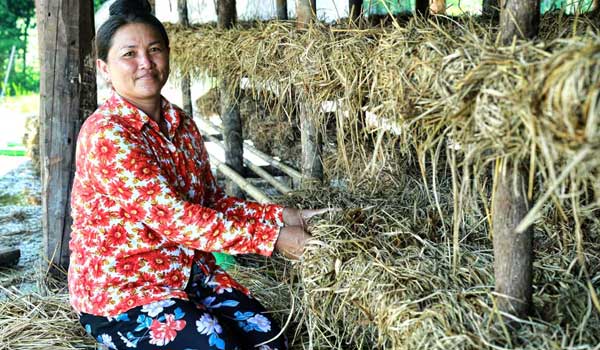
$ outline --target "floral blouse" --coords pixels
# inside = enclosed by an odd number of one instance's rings
[[[70,245],[71,252],[68,281],[71,304],[76,311],[102,316],[113,316],[135,307],[170,298],[188,299],[184,290],[189,279],[192,262],[213,252],[223,252],[233,254],[254,253],[271,256],[282,222],[282,207],[275,205],[263,205],[225,196],[212,175],[203,140],[193,120],[180,109],[162,99],[162,113],[167,123],[168,137],[162,134],[157,123],[142,111],[114,93],[107,101],[84,122],[78,138],[76,157],[76,170],[71,198],[73,224]]]

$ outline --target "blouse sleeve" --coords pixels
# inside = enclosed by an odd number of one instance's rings
[[[253,214],[246,216],[235,216],[228,208],[244,205],[221,196],[214,209],[182,200],[163,175],[152,151],[135,135],[117,123],[107,122],[104,127],[96,128],[89,134],[82,128],[82,141],[85,146],[84,174],[96,190],[112,199],[120,209],[117,214],[126,224],[135,225],[142,223],[154,231],[171,241],[186,245],[194,249],[210,252],[217,251],[233,254],[254,253],[268,256],[272,254],[279,231],[278,227],[267,222],[265,218],[271,215],[266,208],[248,206],[247,212]],[[210,181],[214,181],[211,174]]]

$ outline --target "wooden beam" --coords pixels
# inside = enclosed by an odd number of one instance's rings
[[[247,151],[258,157],[270,165],[296,180],[300,181],[302,179],[302,175],[299,171],[280,161],[255,148],[249,141],[244,141],[243,148],[244,146],[244,152]],[[201,123],[206,124],[217,132],[222,134],[222,129],[218,126],[214,124],[207,120],[202,120]],[[210,136],[213,138],[218,140],[218,138],[214,136]]]
[[[287,194],[293,190],[279,181],[265,170],[246,159],[243,163],[257,175],[268,182],[270,184],[278,191],[283,194]],[[214,143],[223,149],[225,148],[222,142],[217,138],[209,134],[205,131],[202,134],[204,138]]]
[[[75,165],[75,151],[77,135],[83,120],[97,108],[95,63],[93,50],[94,26],[93,5],[92,0],[68,0],[62,1],[40,0],[38,14],[41,71],[40,84],[40,144],[41,148],[43,225],[45,252],[51,264],[50,271],[55,272],[68,267],[69,255],[68,243],[70,238],[71,219],[69,202]]]
[[[193,111],[191,93],[191,82],[190,77],[188,73],[184,73],[181,78],[182,105],[183,110],[190,116],[193,116]],[[179,22],[182,26],[187,27],[189,26],[187,0],[177,0],[177,8],[178,12]]]
[[[251,184],[245,179],[237,172],[233,169],[229,167],[224,163],[220,161],[215,157],[210,156],[210,160],[212,164],[214,164],[221,173],[234,182],[244,191],[251,197],[260,203],[266,204],[267,203],[272,203],[273,201],[259,189],[255,186]]]
[[[20,249],[16,248],[0,248],[0,267],[9,267],[17,265],[19,261],[20,257]]]
[[[280,20],[288,20],[288,13],[287,0],[276,0],[277,19]]]
[[[217,24],[219,29],[228,29],[232,28],[235,23],[237,19],[236,4],[236,0],[217,0],[217,12],[218,20]]]

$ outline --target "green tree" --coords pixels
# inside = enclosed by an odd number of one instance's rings
[[[0,73],[1,78],[0,83],[4,83],[4,78],[9,62],[10,55],[13,45],[16,50],[16,54],[10,74],[10,81],[7,87],[2,86],[6,94],[14,94],[20,91],[24,92],[39,91],[39,73],[37,74],[27,65],[27,49],[29,37],[28,33],[31,28],[35,26],[35,5],[34,0],[21,0],[17,1],[9,0],[0,0],[0,67],[3,69]]]

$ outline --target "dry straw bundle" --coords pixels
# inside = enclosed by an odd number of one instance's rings
[[[576,255],[575,240],[568,241],[562,250],[546,231],[559,232],[560,226],[538,228],[534,282],[534,298],[535,310],[531,319],[516,321],[521,324],[516,332],[509,331],[494,306],[493,283],[493,254],[485,223],[475,227],[461,240],[459,265],[453,266],[453,249],[444,236],[438,209],[417,189],[423,186],[419,178],[412,177],[391,193],[332,191],[298,193],[283,200],[306,207],[337,206],[345,210],[312,222],[310,228],[316,239],[308,248],[302,262],[291,265],[280,259],[272,259],[252,268],[239,266],[233,273],[279,316],[281,322],[288,325],[288,335],[296,349],[596,349],[599,342],[600,313],[593,306],[583,271],[575,264]],[[600,239],[586,241],[590,271],[598,283],[600,257],[591,253],[600,249]],[[439,198],[444,216],[452,211],[451,197]],[[481,216],[473,216],[472,222],[485,221]],[[600,229],[600,220],[595,220],[596,229]]]
[[[63,291],[49,291],[42,287],[43,292],[37,293],[24,293],[16,289],[8,289],[0,287],[3,296],[0,300],[0,349],[55,350],[80,349],[96,349],[94,339],[85,333],[68,301],[68,295]]]

